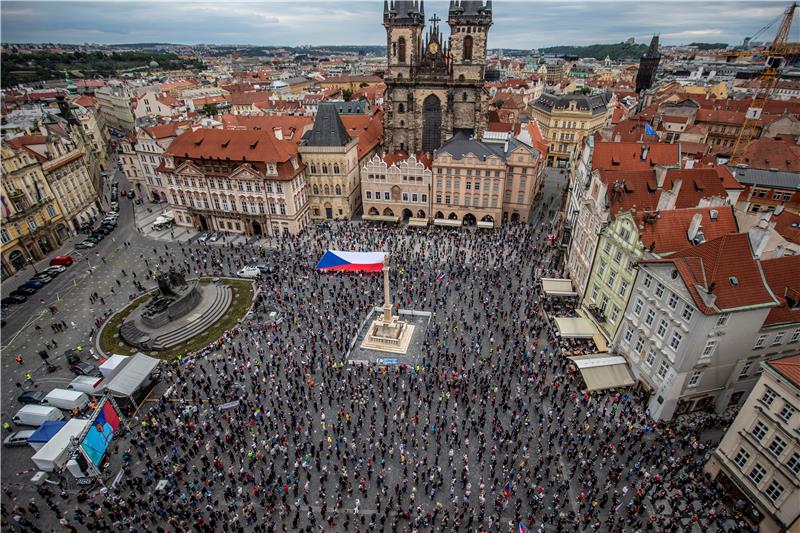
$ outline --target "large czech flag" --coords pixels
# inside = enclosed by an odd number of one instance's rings
[[[322,271],[340,271],[363,272],[379,272],[384,268],[385,252],[363,252],[335,251],[327,250],[315,268]]]

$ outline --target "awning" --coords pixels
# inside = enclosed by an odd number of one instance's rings
[[[475,224],[478,228],[489,229],[493,229],[494,227],[494,222],[492,221],[479,221]]]
[[[595,335],[599,334],[598,330],[592,322],[584,318],[566,317],[556,317],[555,322],[559,333],[562,338],[591,338]]]
[[[146,382],[152,373],[160,363],[160,359],[152,358],[140,352],[131,357],[126,365],[109,383],[107,388],[110,393],[115,396],[129,397],[133,395],[141,385]]]
[[[395,223],[399,222],[399,217],[394,216],[374,215],[363,215],[362,218],[364,220],[371,221],[386,222],[390,222]]]
[[[587,356],[575,356],[570,358],[576,365],[580,371],[588,390],[592,391],[631,386],[635,381],[628,367],[627,362],[624,357],[619,356],[597,355],[589,355]]]
[[[577,296],[577,293],[573,289],[570,279],[541,278],[542,289],[546,296],[550,297],[553,296],[557,297],[570,296]]]
[[[408,219],[408,226],[413,227],[424,227],[428,226],[428,219],[424,218],[413,218],[413,217]]]
[[[28,443],[44,443],[49,441],[53,436],[57,434],[66,423],[66,421],[46,421],[30,436],[27,440]]]
[[[462,226],[462,222],[459,220],[442,219],[440,218],[438,219],[434,219],[434,225],[443,226],[458,227]]]

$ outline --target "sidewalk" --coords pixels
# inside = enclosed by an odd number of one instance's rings
[[[154,230],[152,226],[154,221],[164,213],[170,210],[166,204],[157,204],[146,202],[140,205],[133,204],[134,224],[136,229],[142,235],[154,239],[162,241],[173,241],[186,242],[192,240],[198,233],[195,229],[176,226],[170,229],[160,230]]]

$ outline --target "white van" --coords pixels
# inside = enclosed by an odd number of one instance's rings
[[[41,405],[24,405],[14,416],[12,420],[16,424],[32,426],[39,426],[49,420],[64,420],[64,414],[56,407]]]
[[[104,392],[106,383],[102,377],[90,376],[77,376],[67,387],[68,390],[78,391],[91,396],[100,396]]]
[[[82,392],[64,389],[55,389],[48,393],[43,402],[43,405],[47,405],[70,411],[76,408],[80,410],[84,408],[89,402],[88,396]]]

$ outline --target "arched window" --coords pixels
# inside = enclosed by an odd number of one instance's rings
[[[462,96],[462,101],[466,102],[468,97],[467,92],[464,92]]]
[[[311,173],[315,173],[317,172],[316,165],[313,163],[312,162],[310,166],[311,172]]]
[[[403,127],[404,127],[405,123],[404,124],[404,120],[401,120],[400,122],[400,126]]]
[[[327,163],[323,163],[322,166],[322,172],[323,174],[327,174],[328,172],[328,168]]]
[[[473,39],[469,34],[464,38],[463,45],[463,60],[472,60],[473,50]]]
[[[465,76],[462,74],[460,74],[459,77],[459,81],[463,81],[465,80]]]
[[[404,37],[400,37],[398,41],[398,62],[402,63],[406,63],[406,42]]]
[[[333,167],[333,171],[335,174],[339,174],[340,173],[340,169],[338,163],[334,163]]]
[[[315,183],[313,186],[313,193],[316,195],[320,194],[319,193],[319,189],[317,185]]]
[[[324,194],[326,195],[330,195],[330,189],[328,185],[326,183],[324,186]]]
[[[340,196],[342,193],[342,191],[340,185],[337,184],[335,187],[335,194]]]
[[[398,107],[398,112],[400,113],[404,113],[405,111],[405,109],[404,104],[400,103]]]

